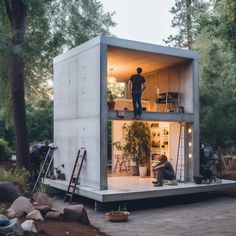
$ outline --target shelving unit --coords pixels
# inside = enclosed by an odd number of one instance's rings
[[[169,156],[169,123],[165,122],[153,122],[151,125],[151,148],[150,173],[151,176],[154,177],[154,172],[153,174],[152,167],[153,165],[158,163],[158,157],[163,154],[167,155],[168,158]]]

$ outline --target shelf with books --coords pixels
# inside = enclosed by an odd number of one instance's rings
[[[154,174],[152,170],[152,166],[156,164],[158,161],[159,156],[163,154],[167,155],[168,158],[169,154],[169,124],[165,122],[156,122],[151,124],[151,151],[150,170],[151,176],[154,176]]]

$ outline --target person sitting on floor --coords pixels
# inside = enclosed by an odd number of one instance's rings
[[[153,181],[154,186],[159,187],[159,186],[163,186],[163,180],[171,180],[175,179],[175,176],[173,168],[171,164],[168,160],[166,155],[162,154],[159,159],[159,163],[157,165],[153,166],[153,170],[157,172],[156,175],[156,181]]]

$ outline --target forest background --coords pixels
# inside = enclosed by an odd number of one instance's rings
[[[0,138],[8,143],[9,147],[17,153],[17,167],[25,166],[29,170],[29,144],[34,144],[47,138],[53,141],[53,104],[52,77],[52,59],[59,54],[84,42],[98,35],[111,35],[110,28],[117,24],[111,19],[115,12],[104,12],[102,4],[96,0],[72,0],[68,1],[46,0],[2,0],[0,4],[0,129]],[[174,5],[170,11],[173,15],[172,26],[178,32],[164,40],[167,45],[188,49],[195,50],[199,53],[200,73],[200,126],[201,142],[208,146],[212,146],[216,149],[220,147],[225,153],[236,153],[236,33],[236,2],[232,0],[176,0]]]

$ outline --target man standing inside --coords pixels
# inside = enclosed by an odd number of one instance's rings
[[[141,75],[142,71],[142,68],[138,67],[137,70],[137,74],[135,74],[131,76],[128,84],[128,88],[129,92],[132,96],[134,111],[134,118],[136,119],[140,119],[141,117],[142,112],[141,97],[142,93],[146,87],[146,85],[145,78]]]

